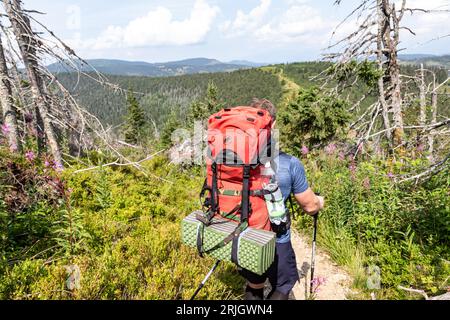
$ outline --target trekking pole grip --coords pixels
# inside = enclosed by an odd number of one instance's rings
[[[313,217],[315,221],[315,225],[316,224],[320,213],[320,209]],[[318,198],[319,196],[320,198],[321,194],[320,192],[316,192],[315,194]]]

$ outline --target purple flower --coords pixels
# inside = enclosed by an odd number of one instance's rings
[[[36,156],[33,151],[28,151],[25,153],[25,157],[29,162],[33,162],[36,158]]]
[[[55,161],[54,160],[52,167],[54,170],[59,172],[62,171],[63,167],[63,165],[62,164]]]
[[[388,178],[392,179],[396,176],[391,172],[389,172],[387,175]]]
[[[328,155],[332,155],[336,152],[337,148],[338,147],[334,144],[329,144],[325,149],[325,151]]]
[[[312,285],[314,289],[314,293],[318,293],[320,291],[319,287],[326,284],[326,278],[322,277],[317,277],[319,278],[314,278],[312,281]]]
[[[345,161],[346,157],[345,158],[345,153],[344,152],[340,152],[339,155],[339,160],[341,161]]]
[[[44,165],[47,169],[48,168],[52,166],[52,165],[49,160],[45,160]]]
[[[5,123],[1,126],[2,135],[3,134],[5,136],[9,134],[11,130],[10,129],[9,125]]]
[[[301,150],[302,155],[304,155],[304,156],[308,155],[310,151],[308,147],[307,146],[303,146]]]

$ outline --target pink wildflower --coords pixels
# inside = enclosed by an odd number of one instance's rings
[[[339,160],[341,161],[345,161],[345,157],[346,159],[345,154],[344,152],[340,152],[339,155]]]
[[[388,178],[393,179],[395,177],[393,173],[391,172],[390,171],[387,175]]]
[[[33,151],[28,151],[25,153],[25,157],[29,162],[33,162],[36,158],[36,156]]]
[[[325,285],[327,281],[326,278],[322,277],[317,277],[319,278],[315,278],[312,280],[312,284],[314,292],[314,293],[318,293],[320,290],[320,286]]]
[[[1,127],[2,134],[5,136],[9,134],[10,132],[10,128],[8,124],[4,123]]]
[[[336,152],[337,148],[338,147],[334,144],[329,144],[325,149],[325,151],[328,155],[332,155]]]
[[[305,156],[309,154],[310,151],[308,147],[307,146],[303,146],[301,150],[302,154],[303,155]]]

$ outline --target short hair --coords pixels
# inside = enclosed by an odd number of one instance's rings
[[[251,103],[249,107],[256,108],[268,111],[271,116],[274,119],[272,120],[276,120],[276,112],[277,112],[276,108],[272,102],[266,99],[262,99],[254,98]]]

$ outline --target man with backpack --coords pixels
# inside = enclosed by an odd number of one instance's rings
[[[201,222],[197,230],[197,248],[201,257],[211,251],[231,246],[231,259],[239,268],[239,272],[248,282],[245,292],[245,300],[264,300],[264,287],[268,278],[273,289],[267,298],[273,300],[287,300],[292,289],[299,279],[295,255],[291,242],[291,219],[286,204],[292,194],[304,211],[313,216],[317,214],[324,206],[324,199],[313,192],[308,185],[304,168],[299,159],[284,153],[278,153],[273,133],[276,123],[276,108],[269,100],[254,100],[250,106],[227,108],[211,116],[208,122],[208,141],[207,176],[200,197],[205,199],[203,211],[197,212],[196,219]],[[240,267],[240,241],[249,228],[274,232],[276,236],[275,261],[264,274],[259,275]],[[216,216],[236,222],[235,230],[211,249],[205,251],[204,231],[213,221]]]
[[[246,270],[240,270],[240,274],[248,281],[245,293],[245,300],[260,300],[264,299],[264,289],[266,280],[269,279],[272,286],[272,290],[267,299],[272,300],[288,300],[291,292],[294,286],[299,279],[295,254],[291,242],[290,216],[287,217],[289,221],[286,228],[282,231],[277,233],[276,255],[274,263],[265,275],[259,276]],[[308,184],[304,167],[299,159],[285,153],[280,152],[279,156],[275,159],[276,175],[283,199],[286,204],[291,194],[306,213],[313,216],[324,208],[324,198],[315,194],[311,189]],[[264,99],[260,100],[255,99],[251,105],[251,107],[268,111],[273,119],[272,129],[274,129],[276,124],[276,107],[269,101]]]

